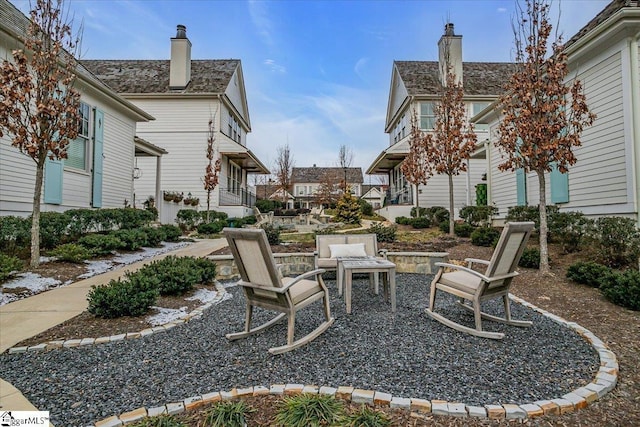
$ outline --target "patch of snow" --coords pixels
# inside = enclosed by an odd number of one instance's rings
[[[44,263],[53,262],[57,260],[57,257],[40,256],[39,260],[41,264]]]
[[[85,261],[87,272],[83,274],[78,276],[78,279],[83,279],[95,276],[96,275],[101,274],[110,270],[114,268],[115,266],[113,262],[109,260],[99,260],[97,261]]]
[[[179,309],[172,309],[152,306],[151,308],[155,309],[159,312],[153,315],[146,318],[147,322],[153,326],[157,326],[165,324],[175,320],[183,318],[187,316],[187,307],[182,307]]]
[[[11,289],[20,288],[25,288],[34,293],[43,291],[50,288],[58,285],[62,283],[61,281],[51,278],[43,277],[37,274],[29,272],[18,274],[16,278],[3,284],[3,287]]]
[[[230,288],[237,287],[241,280],[236,280],[238,281],[228,282],[220,282],[220,283],[225,289]]]
[[[190,297],[184,299],[190,301],[200,301],[204,303],[210,302],[214,300],[219,292],[206,289],[199,289]]]

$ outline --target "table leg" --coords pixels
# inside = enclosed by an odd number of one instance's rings
[[[343,285],[344,273],[342,263],[338,259],[337,264],[337,269],[336,276],[337,274],[336,280],[337,278],[338,292],[339,296],[342,296],[343,292]]]
[[[343,269],[343,275],[345,278],[345,291],[346,313],[351,315],[351,304],[352,282],[352,269]]]
[[[395,268],[391,268],[387,273],[389,282],[390,282],[391,298],[391,304],[392,312],[394,312],[395,314],[396,308],[396,287],[395,272]]]

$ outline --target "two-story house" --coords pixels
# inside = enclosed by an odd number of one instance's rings
[[[455,35],[453,24],[447,24],[443,35],[438,43],[439,53],[439,61],[394,61],[392,71],[385,125],[385,132],[389,134],[389,146],[383,150],[366,170],[366,174],[383,174],[388,176],[389,184],[385,207],[379,210],[380,214],[392,221],[398,216],[409,216],[411,208],[417,204],[421,207],[442,206],[449,206],[448,177],[445,175],[433,175],[426,185],[419,186],[416,192],[415,186],[409,184],[400,169],[400,165],[409,152],[409,138],[411,130],[411,118],[415,111],[422,132],[432,132],[435,122],[434,105],[438,100],[445,77],[443,70],[446,56],[455,76],[462,82],[468,119],[484,109],[497,98],[502,91],[502,85],[511,73],[514,65],[507,63],[462,62],[462,35]],[[482,175],[486,172],[484,162],[472,158],[469,162],[469,172],[454,176],[454,204],[456,211],[466,205],[475,205],[475,186],[482,182]],[[486,125],[477,125],[475,131],[480,142],[488,137],[488,130]],[[445,56],[445,49],[449,52]]]
[[[241,63],[239,59],[217,60],[191,60],[191,41],[186,37],[186,27],[178,24],[176,36],[171,39],[171,55],[169,60],[87,60],[82,63],[97,76],[132,103],[156,117],[155,122],[140,124],[137,135],[165,148],[169,153],[163,157],[162,170],[158,172],[154,163],[145,158],[138,158],[137,165],[141,173],[135,184],[136,199],[140,202],[153,194],[154,183],[158,181],[164,190],[192,195],[200,199],[200,206],[207,206],[203,181],[208,160],[206,154],[209,129],[208,122],[213,119],[215,139],[221,159],[221,168],[218,187],[211,193],[211,208],[225,212],[230,216],[241,217],[251,214],[257,196],[249,190],[247,173],[268,174],[269,170],[247,146],[247,134],[252,131]]]
[[[588,106],[597,116],[593,126],[586,128],[581,137],[581,146],[574,149],[577,161],[565,175],[555,170],[546,176],[546,203],[557,205],[561,211],[579,211],[590,216],[623,216],[635,218],[640,224],[640,1],[614,0],[565,44],[569,68],[568,82],[577,78],[582,82]],[[472,119],[491,130],[478,155],[486,157],[488,174],[488,202],[499,208],[497,222],[503,222],[509,207],[520,205],[538,205],[539,187],[535,173],[502,172],[497,169],[502,159],[494,141],[499,137],[497,130],[501,117],[494,104]]]
[[[70,143],[67,149],[68,158],[61,160],[46,160],[41,211],[63,211],[74,208],[124,207],[125,202],[132,203],[134,195],[133,177],[136,151],[157,158],[165,152],[149,142],[136,138],[136,125],[154,120],[153,116],[119,95],[115,91],[98,79],[80,63],[76,71],[77,78],[74,87],[81,93],[80,102],[81,123],[79,136]],[[0,215],[26,216],[32,213],[36,165],[32,158],[12,146],[10,136],[6,135],[0,139]],[[0,0],[0,58],[12,59],[11,50],[22,48],[29,23],[29,19],[7,0]],[[156,191],[155,182],[150,191]]]
[[[338,167],[318,167],[314,165],[313,167],[293,167],[291,178],[293,194],[295,198],[295,206],[303,208],[309,208],[321,204],[326,204],[328,200],[337,199],[347,188],[355,197],[360,197],[362,193],[363,176],[362,169],[358,167],[350,167],[346,168]]]

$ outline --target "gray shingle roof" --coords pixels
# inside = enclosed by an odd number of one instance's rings
[[[291,183],[320,183],[326,179],[327,174],[333,175],[339,180],[344,178],[344,169],[340,167],[312,167],[296,168],[292,168]],[[363,177],[362,169],[358,167],[347,168],[347,182],[350,183],[362,184],[364,182]]]
[[[503,92],[503,86],[508,80],[514,70],[514,63],[473,62],[463,62],[463,83],[465,94],[470,95],[489,95],[496,96]],[[439,78],[439,66],[437,61],[393,61],[410,96],[431,95],[437,95],[441,86]]]
[[[118,93],[137,94],[164,93],[208,93],[215,94],[224,93],[241,61],[237,59],[229,59],[225,60],[191,60],[191,80],[186,89],[174,90],[169,90],[169,60],[83,60],[82,64],[94,74]]]

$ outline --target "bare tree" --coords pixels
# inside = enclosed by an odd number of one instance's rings
[[[219,182],[219,175],[221,168],[221,160],[217,144],[215,142],[214,116],[210,118],[208,124],[207,147],[206,156],[208,160],[205,172],[204,181],[204,188],[207,193],[207,207],[206,220],[208,224],[210,221],[210,208],[211,194],[218,184]]]
[[[440,92],[440,98],[434,107],[435,120],[433,133],[427,133],[425,137],[426,153],[428,161],[436,174],[443,174],[448,176],[449,197],[449,234],[454,235],[454,194],[453,177],[467,171],[466,162],[469,158],[474,148],[477,139],[472,126],[467,119],[466,108],[463,100],[464,94],[463,87],[453,72],[449,59],[448,46],[445,46],[445,83]]]
[[[343,179],[340,178],[337,170],[328,169],[322,176],[318,188],[314,194],[314,200],[317,205],[325,205],[327,206],[334,205],[337,201],[339,197],[339,182]]]
[[[535,172],[538,178],[540,198],[539,203],[540,227],[539,233],[540,245],[540,270],[544,275],[549,273],[547,237],[546,191],[545,173],[551,172],[554,165],[563,174],[577,161],[572,149],[581,145],[580,137],[585,127],[590,126],[597,116],[589,111],[581,82],[577,79],[565,84],[568,72],[567,57],[560,36],[553,42],[551,55],[547,57],[548,43],[553,26],[549,23],[549,3],[543,0],[526,0],[526,12],[518,2],[519,11],[518,22],[514,26],[517,69],[505,87],[506,91],[499,99],[503,119],[499,127],[500,138],[497,145],[507,159],[498,167],[502,171],[523,169],[525,173]]]
[[[72,21],[65,15],[63,0],[37,0],[35,7],[30,13],[30,21],[24,43],[24,48],[12,51],[13,61],[3,60],[0,72],[0,138],[6,133],[11,136],[12,145],[31,157],[36,165],[36,174],[34,187],[31,232],[31,267],[39,266],[40,248],[40,232],[39,227],[44,171],[46,159],[57,160],[66,158],[68,143],[78,136],[80,95],[74,87],[77,63],[76,55],[80,37],[72,34]]]
[[[338,166],[342,168],[348,168],[352,166],[354,157],[353,151],[345,145],[341,145],[339,151]]]
[[[288,143],[277,148],[276,157],[275,172],[278,188],[283,190],[282,191],[283,202],[286,201],[286,194],[290,191],[292,170],[294,166],[294,159],[289,147]]]
[[[407,181],[415,186],[416,190],[416,205],[419,214],[418,185],[427,185],[428,180],[433,174],[431,165],[428,161],[426,139],[418,124],[417,114],[414,110],[411,120],[411,132],[409,142],[410,148],[409,153],[402,162],[401,166],[401,170]]]

